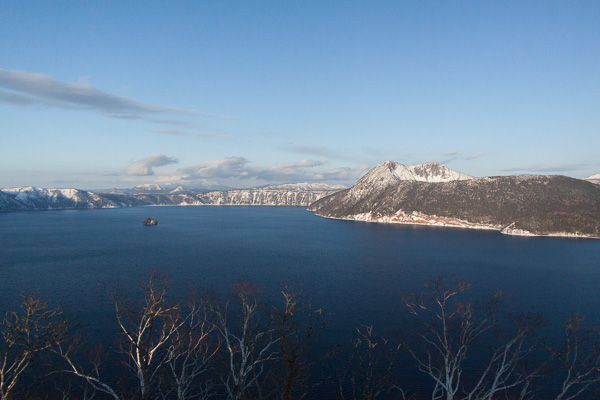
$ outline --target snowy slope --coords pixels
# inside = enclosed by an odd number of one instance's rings
[[[444,166],[437,163],[432,163],[413,165],[408,166],[391,161],[385,163],[386,164],[396,179],[403,180],[425,182],[445,182],[474,179],[473,177],[459,172],[454,171]]]
[[[403,181],[418,182],[441,183],[446,182],[471,180],[476,179],[471,176],[454,171],[442,165],[435,163],[412,165],[408,166],[392,161],[386,161],[386,162],[376,165],[351,188],[349,189],[348,193],[351,198],[357,199],[361,198],[370,193],[376,193],[381,192],[390,186],[396,185],[399,182]]]
[[[11,203],[0,204],[0,211],[33,210],[48,210],[67,209],[120,207],[133,205],[121,196],[103,196],[92,192],[76,189],[39,188],[30,186],[24,187],[13,187],[0,189],[0,193]]]
[[[597,174],[593,175],[583,179],[584,180],[600,185],[600,174]]]
[[[438,164],[426,164],[415,166],[405,166],[392,161],[388,161],[373,168],[350,189],[340,191],[316,201],[308,208],[323,217],[378,222],[420,224],[447,226],[460,226],[479,229],[497,229],[510,234],[525,234],[600,237],[600,188],[578,179],[563,176],[523,175],[475,178],[450,170]]]
[[[305,182],[303,183],[293,183],[274,185],[270,185],[262,187],[260,189],[281,190],[305,190],[303,191],[312,190],[340,190],[348,188],[343,185],[331,185],[324,183],[313,183]]]
[[[108,208],[151,205],[262,205],[285,206],[307,206],[319,199],[336,191],[334,190],[250,189],[203,192],[188,191],[183,188],[178,188],[166,193],[158,193],[148,190],[148,193],[133,193],[111,192],[97,193],[75,189],[51,189],[31,187],[0,188],[0,211],[39,210],[77,209],[94,208]],[[165,190],[155,187],[146,187],[141,190],[150,189]]]

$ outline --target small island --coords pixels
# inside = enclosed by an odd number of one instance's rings
[[[148,226],[154,226],[158,224],[157,220],[153,218],[147,218],[143,220],[143,225]]]

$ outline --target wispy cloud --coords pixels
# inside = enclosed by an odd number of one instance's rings
[[[325,147],[314,146],[297,144],[293,142],[285,142],[284,145],[284,149],[291,152],[303,154],[307,154],[319,156],[329,156],[329,150]]]
[[[33,105],[74,110],[86,110],[99,113],[109,117],[127,119],[143,119],[155,121],[156,114],[205,115],[199,111],[146,103],[127,97],[115,95],[94,87],[85,82],[79,82],[73,83],[61,81],[44,74],[13,70],[0,69],[0,102],[17,105]]]
[[[437,160],[441,164],[447,164],[453,161],[458,160],[474,160],[483,157],[488,154],[484,152],[475,153],[471,154],[466,154],[456,151],[451,151],[442,153],[440,159]]]
[[[466,155],[463,157],[465,160],[469,160],[478,159],[488,154],[484,152],[478,152],[480,153],[469,154],[471,155]]]
[[[205,132],[193,132],[195,133],[191,133],[191,136],[199,137],[218,138],[227,138],[231,136],[229,135],[217,134]]]
[[[368,168],[367,164],[362,164],[354,168],[344,167],[325,170],[318,169],[326,164],[321,161],[307,159],[295,162],[275,164],[262,168],[249,166],[250,161],[242,157],[229,157],[203,162],[188,167],[177,169],[182,175],[182,180],[225,179],[236,179],[243,180],[252,179],[264,181],[271,183],[279,182],[330,181],[343,181],[360,177]]]
[[[145,176],[154,175],[153,168],[167,165],[176,163],[179,161],[175,158],[169,157],[163,154],[152,154],[145,158],[136,161],[130,164],[127,169],[127,173],[130,175],[141,176]]]
[[[308,159],[297,162],[275,164],[266,168],[255,171],[255,177],[267,181],[287,181],[310,180],[318,180],[323,178],[321,176],[317,177],[318,173],[312,170],[312,168],[324,165],[324,162],[313,160],[306,160]]]
[[[340,152],[338,152],[324,146],[316,146],[299,144],[292,142],[285,142],[283,145],[283,149],[289,152],[311,156],[323,157],[325,158],[341,160],[350,161],[354,161],[354,158]]]
[[[227,157],[227,158],[212,160],[200,163],[187,167],[178,170],[184,174],[184,179],[192,180],[196,179],[217,178],[225,179],[230,178],[240,178],[247,177],[249,173],[245,166],[249,161],[242,157]]]
[[[533,164],[500,170],[503,172],[524,172],[541,173],[539,172],[548,173],[565,172],[582,170],[590,167],[590,164],[576,163],[566,163],[562,164],[559,163],[555,164]]]
[[[355,168],[343,167],[321,170],[323,169],[315,169],[326,164],[322,162],[313,160],[303,160],[299,162],[280,164],[275,164],[267,168],[256,171],[256,178],[271,182],[302,182],[309,181],[313,182],[324,181],[345,181],[359,178],[370,166],[366,164],[361,164]]]
[[[228,138],[230,135],[215,134],[206,132],[189,132],[184,130],[178,129],[152,129],[151,132],[168,135],[177,136],[190,135],[188,136],[203,138]]]
[[[162,134],[178,136],[179,135],[184,135],[186,132],[182,130],[162,129],[157,129],[155,130],[151,130],[151,132],[159,133]]]

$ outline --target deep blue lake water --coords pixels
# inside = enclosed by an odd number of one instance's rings
[[[287,207],[147,207],[140,208],[43,212],[0,213],[0,303],[3,309],[17,305],[19,293],[36,290],[53,304],[61,306],[69,316],[81,321],[87,329],[101,331],[114,328],[114,310],[100,282],[117,279],[126,286],[135,288],[153,268],[170,277],[173,293],[185,293],[190,290],[212,288],[222,293],[236,280],[250,280],[264,288],[273,300],[286,285],[299,289],[330,314],[331,331],[336,340],[344,341],[352,335],[356,325],[371,324],[385,336],[403,328],[405,312],[398,299],[401,292],[421,291],[426,281],[441,274],[460,277],[473,283],[473,296],[485,296],[502,289],[507,309],[541,312],[549,319],[548,330],[560,327],[570,315],[578,311],[594,323],[600,322],[600,241],[508,236],[491,231],[375,224],[323,219],[301,208]],[[147,217],[157,218],[159,226],[146,227],[140,222]]]

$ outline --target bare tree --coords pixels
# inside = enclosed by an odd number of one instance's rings
[[[248,397],[250,389],[260,390],[259,380],[264,374],[268,363],[278,358],[277,344],[280,339],[275,332],[272,318],[261,311],[263,292],[250,282],[237,282],[232,287],[233,293],[223,306],[214,301],[210,303],[214,325],[223,342],[223,347],[226,353],[226,374],[222,378],[229,399],[244,399]]]
[[[373,400],[387,397],[392,390],[397,391],[399,399],[406,399],[405,393],[394,380],[394,374],[393,370],[400,345],[391,345],[388,340],[373,332],[373,326],[363,326],[357,329],[358,336],[352,340],[349,359],[339,379],[339,388],[340,396],[343,400],[348,397],[354,400]]]
[[[165,282],[152,274],[148,282],[144,287],[145,295],[143,304],[137,306],[127,303],[121,293],[116,291],[113,298],[117,322],[121,335],[118,351],[125,357],[125,363],[137,380],[137,391],[142,400],[148,400],[160,386],[159,378],[168,372],[174,377],[175,385],[174,391],[180,399],[190,392],[192,380],[204,369],[204,346],[207,333],[207,328],[201,308],[194,306],[183,312],[180,303],[168,301]],[[76,348],[74,344],[70,346],[60,346],[56,351],[67,364],[67,368],[63,370],[84,380],[95,390],[116,399],[126,398],[123,391],[116,388],[114,384],[106,382],[101,376],[100,359],[94,359],[91,363],[91,367],[84,368],[77,363],[73,354]],[[170,393],[170,389],[163,389],[166,393]]]
[[[311,352],[314,346],[318,342],[327,326],[326,317],[321,308],[315,310],[309,302],[300,302],[298,292],[293,289],[286,288],[282,293],[283,297],[283,308],[277,310],[274,316],[278,330],[280,351],[283,370],[283,374],[275,381],[275,385],[281,389],[278,397],[283,400],[302,399],[306,397],[315,386],[321,383],[322,379],[309,385],[308,381],[311,376],[311,369],[328,357],[330,353],[317,356]]]
[[[193,297],[187,304],[185,323],[171,335],[167,349],[167,357],[166,362],[168,379],[166,385],[162,385],[160,394],[163,399],[171,398],[173,394],[177,400],[192,399],[203,399],[211,397],[213,393],[213,386],[209,379],[199,380],[199,378],[204,377],[211,369],[210,361],[220,348],[220,340],[214,340],[212,333],[216,327],[207,320],[206,308]]]
[[[85,399],[91,399],[99,392],[115,400],[120,400],[124,399],[119,390],[104,381],[101,375],[101,367],[103,363],[101,355],[104,352],[99,348],[94,350],[92,355],[86,359],[91,366],[86,368],[77,363],[75,354],[80,348],[79,339],[75,339],[68,344],[61,344],[55,349],[55,353],[66,363],[66,369],[59,369],[58,372],[69,374],[81,379],[84,383],[82,384],[83,394],[81,397]],[[74,392],[70,383],[67,388],[62,388],[61,391],[64,398],[68,398]]]
[[[528,372],[521,368],[523,360],[533,351],[534,345],[527,342],[533,331],[539,327],[541,320],[538,316],[526,316],[517,318],[513,332],[509,335],[505,335],[487,356],[484,366],[468,379],[464,379],[467,356],[477,354],[472,347],[487,334],[486,340],[493,340],[492,330],[497,327],[496,315],[501,293],[497,293],[483,308],[477,310],[471,300],[463,301],[458,300],[461,294],[471,288],[470,284],[461,280],[450,281],[443,276],[426,285],[427,291],[422,295],[414,295],[403,299],[405,305],[415,317],[419,326],[415,332],[420,346],[408,346],[408,350],[417,363],[419,370],[433,379],[432,399],[447,399],[490,400],[511,391],[521,398],[527,396],[530,379],[536,376],[538,369]]]
[[[129,366],[137,378],[138,386],[142,400],[150,399],[151,390],[156,383],[158,376],[168,359],[168,353],[166,349],[172,338],[185,323],[187,318],[181,316],[181,304],[169,302],[167,298],[167,288],[165,282],[158,280],[156,275],[152,274],[148,283],[145,287],[145,294],[144,305],[140,308],[126,304],[119,296],[115,296],[114,304],[116,313],[117,322],[124,339],[119,349],[129,360]]]
[[[587,392],[597,391],[600,384],[600,338],[597,330],[584,327],[584,318],[576,315],[568,320],[565,327],[565,332],[566,338],[564,347],[558,350],[548,347],[552,354],[560,363],[563,368],[562,370],[565,374],[561,384],[560,391],[555,398],[557,400],[570,400],[578,398]]]
[[[15,312],[7,312],[2,320],[0,328],[1,333],[0,342],[0,399],[4,400],[11,398],[19,381],[37,357],[42,353],[54,348],[64,341],[75,326],[70,322],[63,318],[62,313],[59,309],[50,309],[46,303],[33,294],[22,295],[21,311]]]

